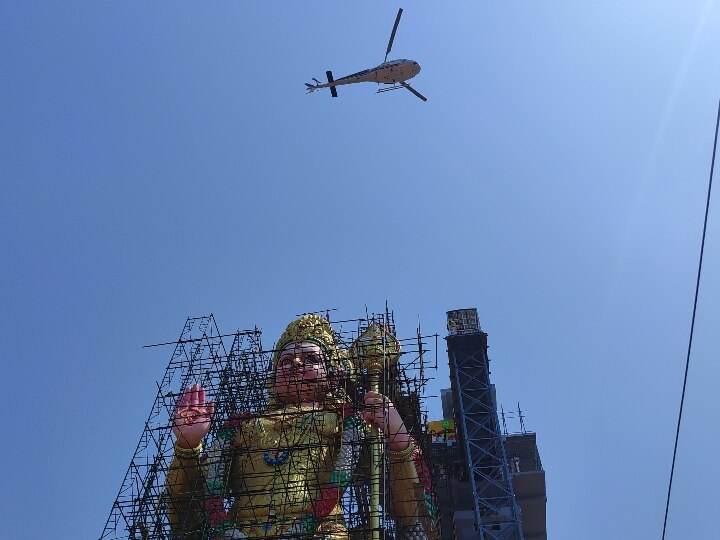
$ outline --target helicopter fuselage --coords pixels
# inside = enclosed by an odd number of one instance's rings
[[[382,63],[378,66],[336,79],[332,82],[316,85],[313,89],[327,88],[342,85],[363,82],[373,82],[387,84],[393,84],[411,79],[419,73],[421,69],[420,65],[416,61],[405,59],[399,59]]]

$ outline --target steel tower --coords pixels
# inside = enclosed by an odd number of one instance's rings
[[[498,416],[494,388],[490,381],[489,360],[487,354],[487,335],[480,329],[476,308],[447,312],[449,334],[446,338],[447,342],[453,398],[455,404],[456,426],[460,449],[473,494],[474,526],[480,540],[523,540],[520,513],[515,498]],[[459,526],[456,519],[456,535]]]

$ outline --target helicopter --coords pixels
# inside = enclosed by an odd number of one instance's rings
[[[418,62],[406,59],[401,59],[388,61],[387,59],[392,47],[398,26],[404,9],[399,8],[392,30],[383,63],[373,68],[367,69],[335,80],[331,71],[326,71],[327,83],[323,83],[314,77],[315,84],[305,83],[308,94],[320,89],[329,88],[331,93],[332,97],[338,97],[337,86],[363,82],[373,82],[391,85],[391,87],[378,89],[376,93],[384,92],[404,88],[408,90],[424,102],[428,99],[412,87],[406,81],[417,75],[422,70]]]

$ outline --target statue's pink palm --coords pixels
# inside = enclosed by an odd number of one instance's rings
[[[209,432],[214,411],[214,403],[206,402],[205,389],[198,384],[185,389],[176,406],[172,421],[172,431],[176,435],[178,447],[191,448],[197,447],[205,436]]]

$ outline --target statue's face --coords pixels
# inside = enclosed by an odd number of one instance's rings
[[[320,346],[307,342],[298,342],[285,347],[278,358],[273,385],[273,391],[278,400],[284,403],[293,404],[322,401],[329,387],[327,378],[328,374],[325,362],[325,356]]]

